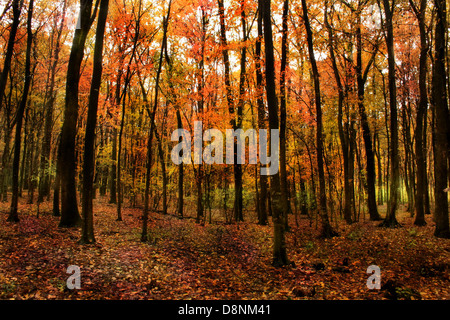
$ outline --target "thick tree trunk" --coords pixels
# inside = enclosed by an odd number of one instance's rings
[[[435,0],[436,14],[435,39],[434,67],[432,77],[432,94],[435,111],[435,125],[434,127],[435,137],[435,216],[436,226],[434,236],[442,238],[450,238],[449,212],[448,203],[448,194],[443,190],[448,188],[448,135],[449,113],[446,91],[446,76],[447,74],[445,64],[446,42],[445,36],[446,32],[446,0]]]
[[[81,222],[81,218],[79,212],[76,191],[76,176],[77,168],[75,150],[76,146],[75,144],[78,115],[78,98],[81,64],[83,59],[86,40],[91,24],[92,0],[80,0],[79,28],[75,32],[67,70],[66,91],[64,119],[61,135],[60,147],[62,151],[60,159],[61,163],[61,214],[60,227],[72,227],[79,226]]]

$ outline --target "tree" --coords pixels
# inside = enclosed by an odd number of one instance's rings
[[[281,55],[280,70],[280,112],[280,178],[282,199],[285,213],[288,214],[290,210],[288,195],[286,159],[286,116],[287,110],[286,84],[288,60],[288,53],[289,49],[288,42],[288,22],[289,2],[288,0],[284,0],[283,4],[282,25]]]
[[[434,65],[432,75],[432,95],[435,112],[434,137],[435,135],[435,160],[434,164],[435,178],[435,187],[434,191],[435,195],[435,216],[436,226],[434,236],[442,238],[450,238],[449,212],[448,209],[448,197],[446,192],[448,173],[448,124],[450,121],[447,98],[446,81],[447,72],[445,64],[446,44],[446,28],[447,24],[446,13],[446,0],[434,0],[436,15],[435,34]]]
[[[328,19],[328,4],[325,0],[325,11],[324,22],[328,32],[328,45],[333,72],[338,89],[338,128],[342,151],[344,177],[344,218],[349,225],[353,222],[352,213],[354,206],[354,187],[353,180],[354,176],[353,171],[354,162],[353,141],[353,133],[354,131],[353,126],[354,120],[351,124],[345,123],[345,128],[344,130],[343,118],[343,114],[345,94],[345,89],[341,79],[334,48],[334,36],[333,29]]]
[[[6,85],[8,80],[8,76],[10,75],[11,63],[14,51],[14,47],[17,31],[20,21],[20,16],[22,8],[22,1],[18,0],[14,0],[12,3],[13,15],[13,21],[10,28],[8,41],[2,71],[0,75],[0,113],[3,108],[3,98],[5,94]],[[7,172],[6,168],[7,164],[7,160],[9,153],[9,141],[12,128],[10,127],[9,122],[10,108],[5,108],[6,114],[5,118],[6,123],[5,128],[5,144],[2,159],[2,167],[0,173],[0,196],[2,196],[2,201],[6,201],[7,195],[7,189],[6,180]]]
[[[256,84],[256,94],[258,121],[258,125],[259,129],[266,129],[266,112],[264,102],[264,90],[262,66],[262,54],[261,45],[263,38],[263,22],[264,0],[258,0],[257,32],[257,37],[255,47],[255,62]],[[268,200],[268,183],[267,176],[263,175],[260,175],[260,189],[258,203],[258,223],[265,226],[268,222],[268,214],[267,210]],[[262,163],[259,172],[264,166]]]
[[[109,5],[109,0],[101,0],[97,25],[93,63],[94,62],[92,79],[89,98],[88,111],[86,126],[84,154],[83,169],[83,184],[82,207],[82,218],[83,216],[82,233],[80,243],[84,244],[95,243],[93,220],[93,189],[95,158],[95,152],[94,148],[95,138],[95,131],[97,124],[97,116],[99,93],[101,83],[103,64],[103,42]]]
[[[49,77],[46,89],[45,102],[45,112],[44,135],[42,143],[42,147],[40,163],[39,184],[39,190],[38,201],[43,202],[45,196],[49,196],[50,191],[51,173],[50,167],[51,163],[50,159],[52,140],[52,131],[55,102],[55,85],[57,73],[57,69],[59,62],[59,58],[62,44],[61,39],[65,24],[66,17],[67,1],[63,1],[63,5],[61,22],[58,28],[58,14],[55,14],[54,30],[52,30],[52,38],[56,32],[56,40],[51,42],[50,55],[51,65],[50,63]],[[54,41],[54,49],[53,47],[53,43]]]
[[[393,24],[393,14],[395,6],[395,0],[392,0],[391,4],[389,0],[383,0],[383,6],[385,17],[385,36],[388,53],[388,79],[389,93],[390,127],[391,140],[390,147],[390,163],[391,167],[390,176],[390,192],[389,207],[385,218],[381,226],[392,227],[400,226],[396,218],[396,213],[399,200],[399,167],[398,144],[397,98],[396,89],[396,75],[395,68],[396,68],[394,47]]]
[[[266,71],[265,75],[266,83],[266,93],[269,116],[269,130],[279,130],[278,101],[276,94],[275,81],[275,75],[273,46],[271,18],[271,0],[265,0],[263,17],[264,29],[265,53],[265,65]],[[270,191],[271,197],[272,215],[274,227],[273,254],[273,259],[272,264],[278,267],[286,265],[289,263],[287,255],[286,245],[285,241],[286,215],[282,201],[280,179],[278,172],[270,177]],[[278,150],[270,149],[271,157],[275,152],[278,157]],[[271,134],[270,139],[273,139]]]
[[[18,211],[19,181],[19,169],[21,145],[21,136],[22,124],[30,88],[32,75],[31,70],[31,49],[33,43],[32,22],[34,0],[30,0],[28,11],[27,24],[27,41],[25,73],[25,80],[23,92],[19,107],[16,114],[16,127],[14,148],[13,171],[11,210],[9,214],[8,221],[15,222],[19,222]]]
[[[338,234],[333,229],[329,221],[327,210],[327,206],[325,178],[324,170],[323,153],[322,108],[319,74],[314,53],[313,44],[312,32],[309,20],[308,11],[306,0],[302,0],[303,18],[307,36],[308,49],[314,84],[314,98],[316,109],[316,142],[317,164],[319,179],[319,213],[322,223],[322,236],[325,238],[335,237]]]
[[[416,225],[422,226],[426,224],[425,219],[425,206],[427,189],[426,172],[426,151],[423,139],[426,134],[425,126],[428,103],[427,80],[427,57],[429,48],[427,41],[427,34],[425,20],[425,16],[427,4],[427,0],[420,0],[419,8],[418,9],[413,0],[408,1],[415,14],[419,24],[420,40],[419,74],[419,98],[416,117],[415,144],[416,157],[417,177],[417,186],[415,198],[415,203],[416,217],[414,223]]]
[[[163,19],[162,25],[163,27],[163,37],[161,43],[161,48],[159,58],[159,62],[157,71],[156,75],[155,86],[154,91],[155,89],[154,104],[151,111],[149,105],[150,104],[146,103],[147,109],[147,113],[150,119],[150,129],[148,134],[147,157],[147,167],[146,182],[144,200],[143,222],[142,225],[141,242],[148,242],[148,221],[149,199],[150,175],[150,171],[152,164],[152,145],[153,135],[155,123],[155,117],[159,101],[158,99],[159,91],[159,83],[162,70],[162,66],[164,62],[164,56],[165,49],[167,45],[167,30],[168,28],[172,2],[173,1],[169,0],[167,15]],[[145,94],[145,90],[141,91]],[[141,83],[142,90],[143,87],[142,83]],[[145,96],[143,100],[146,100]]]
[[[86,40],[87,36],[96,13],[96,7],[91,18],[92,4],[93,0],[80,0],[80,9],[78,27],[75,32],[67,70],[66,91],[64,115],[64,120],[61,133],[60,147],[61,151],[59,160],[61,164],[60,168],[61,188],[61,214],[60,227],[72,227],[79,226],[81,222],[81,218],[79,213],[76,188],[76,169],[75,146],[76,130],[78,118],[78,103],[79,99],[78,95],[79,89],[81,63],[83,59]]]
[[[13,21],[10,29],[7,47],[4,62],[3,68],[0,77],[0,110],[2,109],[3,99],[7,82],[8,77],[11,67],[11,62],[13,55],[14,51],[14,45],[16,37],[17,31],[20,21],[20,17],[22,6],[23,1],[19,0],[15,0],[12,2],[13,16]]]
[[[230,61],[228,51],[228,45],[226,36],[225,19],[225,12],[223,0],[218,0],[218,4],[220,21],[220,37],[222,49],[222,53],[224,64],[224,80],[229,114],[232,116],[231,121],[231,125],[234,130],[238,129],[241,124],[242,102],[242,91],[244,82],[242,78],[245,74],[245,60],[246,52],[245,46],[242,50],[241,55],[241,63],[240,100],[238,103],[238,121],[236,121],[235,109],[230,77]],[[236,221],[243,221],[242,210],[242,165],[237,163],[237,155],[236,138],[233,145],[234,159],[233,168],[235,184],[235,198],[233,212],[234,210],[234,217]],[[243,24],[244,42],[246,37],[245,26],[245,19],[244,17]],[[240,9],[244,12],[242,8]]]
[[[357,25],[356,29],[357,45],[357,63],[356,67],[358,100],[358,108],[360,115],[360,119],[363,132],[363,138],[365,147],[366,157],[367,184],[368,202],[368,207],[370,218],[373,221],[382,220],[378,212],[376,201],[375,176],[375,163],[374,152],[372,144],[372,137],[366,112],[364,102],[365,89],[368,73],[374,61],[377,50],[375,47],[371,58],[367,64],[365,69],[363,72],[362,59],[362,54],[363,48],[362,44],[361,23],[361,11],[364,5],[368,1],[363,1],[361,5],[356,9],[357,13]]]

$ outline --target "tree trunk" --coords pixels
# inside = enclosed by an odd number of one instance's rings
[[[117,148],[117,129],[114,127],[112,131],[112,142],[111,161],[112,163],[110,173],[110,196],[109,203],[112,204],[116,204],[117,202]]]
[[[279,130],[278,107],[278,101],[276,96],[274,60],[271,18],[271,0],[265,0],[263,17],[264,27],[265,52],[266,56],[265,62],[266,70],[266,92],[269,115],[269,130]],[[272,217],[274,226],[273,259],[272,264],[277,267],[283,266],[289,263],[286,249],[285,234],[286,222],[285,224],[286,215],[282,201],[280,179],[279,172],[270,176],[270,186],[272,213]],[[275,155],[278,156],[278,150],[270,149],[271,156]],[[270,145],[272,145],[272,133],[270,136]]]
[[[350,171],[350,166],[349,162],[352,161],[352,168],[353,166],[353,154],[350,154],[348,130],[348,125],[346,125],[346,130],[344,130],[343,119],[344,89],[337,64],[333,45],[334,39],[331,26],[328,21],[327,2],[325,4],[325,22],[328,32],[328,43],[333,71],[338,88],[338,128],[343,156],[344,187],[344,219],[348,224],[352,224],[353,192],[353,171]]]
[[[3,106],[3,98],[5,91],[7,81],[11,66],[11,61],[13,56],[14,50],[14,45],[18,28],[20,21],[20,17],[22,6],[23,1],[19,0],[13,0],[12,4],[13,12],[13,21],[9,33],[9,37],[5,55],[3,69],[0,76],[0,111]]]
[[[76,147],[75,143],[77,122],[78,118],[78,98],[81,64],[83,60],[86,39],[91,26],[92,0],[80,0],[79,28],[75,32],[67,70],[66,91],[64,118],[61,134],[60,147],[62,151],[60,160],[61,164],[61,214],[60,227],[72,227],[79,226],[81,222],[81,218],[79,213],[78,204],[76,193],[76,174],[77,168],[75,151]]]
[[[322,236],[325,238],[330,238],[338,234],[333,229],[329,221],[327,210],[327,205],[326,190],[324,169],[323,152],[323,138],[322,115],[321,98],[319,74],[314,53],[313,46],[312,32],[309,20],[306,0],[302,0],[303,19],[304,21],[307,37],[309,56],[313,75],[314,85],[314,97],[316,109],[316,120],[317,124],[316,133],[316,145],[317,163],[319,179],[319,213],[322,224]]]
[[[163,214],[166,215],[167,213],[167,187],[168,181],[166,169],[166,165],[164,157],[164,153],[163,151],[161,138],[156,127],[155,128],[155,134],[158,144],[158,151],[161,163],[162,176],[163,182],[163,192],[162,196],[163,198]]]
[[[258,37],[256,41],[255,55],[256,82],[258,114],[258,125],[259,129],[266,129],[265,118],[266,111],[263,99],[264,95],[263,76],[261,68],[262,61],[261,56],[261,44],[263,36],[263,22],[264,0],[258,0],[258,10],[257,25]],[[260,189],[258,203],[259,203],[258,222],[261,225],[267,225],[268,221],[268,214],[267,209],[268,201],[267,197],[268,191],[267,176],[260,174]],[[266,165],[261,164],[260,169]]]
[[[85,141],[83,168],[83,181],[82,204],[82,215],[83,217],[82,232],[80,243],[84,244],[95,243],[94,227],[93,220],[93,190],[95,159],[95,151],[94,147],[95,139],[95,132],[97,120],[98,101],[102,75],[103,49],[103,43],[109,4],[109,0],[101,0],[96,33],[93,63],[93,72],[89,98],[88,111],[86,126]]]
[[[146,185],[144,199],[143,224],[142,225],[141,241],[144,242],[148,241],[148,225],[147,227],[148,220],[149,198],[150,177],[152,161],[152,147],[153,133],[155,122],[155,117],[158,105],[159,82],[162,69],[164,54],[167,43],[167,32],[169,21],[171,6],[171,0],[170,0],[168,6],[167,16],[163,18],[163,37],[161,47],[158,67],[156,76],[155,85],[155,93],[153,109],[151,111],[148,104],[145,92],[145,90],[142,90],[144,97],[144,101],[146,101],[147,112],[150,118],[150,130],[148,138],[147,153],[147,164]],[[141,86],[143,89],[143,84],[141,81]]]
[[[432,77],[432,94],[435,111],[435,125],[434,127],[435,137],[435,216],[436,226],[434,236],[442,238],[450,238],[449,214],[448,205],[448,196],[444,189],[447,189],[448,177],[448,125],[450,121],[446,91],[446,76],[447,74],[445,64],[446,42],[445,36],[447,23],[446,20],[446,0],[435,0],[436,14],[435,37],[435,44],[434,65]]]
[[[395,0],[392,0],[392,8],[389,0],[383,0],[383,6],[385,14],[385,21],[386,31],[385,35],[388,54],[388,77],[389,95],[390,117],[390,131],[391,135],[390,152],[390,164],[391,168],[390,175],[390,189],[389,208],[382,225],[388,227],[395,227],[399,226],[396,217],[396,212],[398,207],[399,195],[399,167],[398,144],[398,134],[396,85],[394,44],[393,33],[393,12]]]
[[[363,134],[363,138],[365,147],[366,159],[367,183],[367,201],[370,218],[373,221],[381,220],[378,210],[376,201],[375,174],[375,160],[371,137],[372,137],[366,112],[364,103],[365,85],[368,73],[376,53],[373,54],[372,58],[367,65],[363,73],[362,62],[362,50],[361,19],[360,12],[358,12],[358,18],[356,31],[357,43],[357,64],[356,69],[358,101],[358,107]]]
[[[42,143],[42,148],[40,164],[40,170],[39,189],[38,202],[42,202],[46,196],[48,196],[50,192],[50,184],[51,174],[50,167],[51,163],[50,158],[52,141],[52,131],[55,96],[55,81],[61,46],[61,38],[65,23],[66,7],[67,1],[64,1],[61,23],[56,36],[54,52],[50,56],[52,60],[50,71],[50,77],[48,85],[48,90],[46,93],[44,136]],[[55,30],[57,27],[57,22],[55,22]]]
[[[288,25],[289,0],[284,0],[283,4],[282,25],[281,61],[280,64],[280,131],[279,135],[280,141],[280,177],[281,189],[282,203],[284,207],[283,211],[287,214],[290,212],[287,184],[286,155],[286,116],[287,118],[286,109],[286,76],[288,60]],[[286,216],[286,227],[288,230],[288,220]]]
[[[12,196],[11,209],[7,220],[13,222],[19,222],[18,211],[19,178],[20,150],[21,152],[21,133],[24,113],[27,102],[32,76],[31,71],[31,49],[33,43],[32,20],[34,0],[30,0],[29,4],[27,22],[27,45],[26,52],[25,75],[25,80],[23,92],[19,107],[16,114],[16,125],[14,149],[12,184]]]
[[[60,137],[58,137],[57,149],[56,166],[56,170],[55,183],[53,193],[54,193],[53,200],[53,215],[58,217],[61,215],[60,210],[60,202],[61,182],[60,184],[61,178],[60,179],[61,173],[61,166],[62,164],[60,160],[61,155],[60,142],[59,144]]]
[[[177,209],[177,213],[181,219],[182,217],[183,219],[184,198],[183,192],[184,180],[183,162],[181,162],[178,166],[178,194]],[[179,108],[178,108],[176,112],[177,120],[177,126],[179,130],[182,130],[183,128],[181,116]],[[181,136],[179,141],[180,143],[184,140]]]

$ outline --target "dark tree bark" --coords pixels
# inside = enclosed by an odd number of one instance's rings
[[[266,129],[266,112],[264,102],[264,93],[263,74],[261,69],[262,65],[261,48],[261,44],[263,37],[263,22],[264,0],[258,0],[258,6],[257,29],[258,35],[255,47],[255,56],[256,82],[258,114],[258,125],[259,129]],[[268,221],[268,213],[267,209],[268,203],[268,185],[267,176],[263,175],[260,175],[260,189],[258,203],[259,201],[258,222],[261,225],[267,225]],[[261,164],[261,169],[265,165]]]
[[[140,33],[141,6],[143,2],[139,1],[138,17],[135,21],[135,31],[133,41],[132,53],[131,53],[127,68],[127,70],[124,81],[124,87],[121,94],[119,94],[120,88],[116,91],[119,95],[118,104],[122,103],[121,121],[120,125],[118,141],[117,170],[116,182],[117,184],[117,217],[116,221],[122,221],[122,202],[123,202],[121,174],[122,166],[121,162],[122,158],[122,141],[125,121],[126,105],[126,100],[128,92],[128,87],[132,77],[131,72],[131,64],[134,59]]]
[[[111,159],[112,163],[110,173],[110,182],[109,180],[110,186],[110,196],[109,203],[112,204],[116,204],[117,202],[117,148],[117,135],[118,137],[117,129],[114,127],[112,131],[112,144]]]
[[[59,144],[60,137],[59,135],[58,140],[57,146],[56,167],[56,171],[55,182],[53,192],[54,196],[53,197],[53,215],[58,217],[61,215],[60,210],[60,202],[61,182],[60,184],[61,178],[60,179],[61,173],[61,164],[62,166],[60,159],[61,155],[60,142]]]
[[[264,30],[265,50],[266,60],[265,58],[266,76],[266,92],[269,116],[269,130],[279,130],[278,103],[276,93],[274,60],[271,18],[271,0],[264,0],[264,9],[263,16]],[[272,265],[279,267],[289,264],[286,247],[285,234],[286,222],[285,224],[286,215],[282,201],[281,192],[281,185],[279,173],[270,176],[270,186],[272,213],[272,217],[274,226],[273,253],[273,258]],[[278,156],[278,150],[270,150],[271,156],[275,154]]]
[[[4,106],[3,103],[3,99],[9,75],[10,75],[11,63],[14,51],[14,45],[20,20],[20,16],[22,7],[22,1],[18,0],[14,0],[12,3],[13,15],[13,21],[11,25],[9,35],[3,67],[0,77],[0,112]],[[0,193],[1,201],[7,201],[7,186],[6,181],[9,174],[9,169],[10,141],[12,130],[12,126],[10,125],[11,105],[11,101],[12,93],[9,94],[9,106],[5,107],[5,116],[4,141],[5,143],[2,158],[2,165],[0,173]],[[9,85],[12,87],[12,80]]]
[[[184,183],[184,175],[183,164],[182,161],[178,167],[178,194],[177,209],[177,213],[181,219],[182,217],[183,219],[184,200],[184,196],[183,192],[184,188],[183,189]],[[176,112],[177,120],[177,128],[180,130],[184,129],[183,128],[180,110],[178,108]],[[181,143],[183,139],[181,136],[179,142]]]
[[[435,111],[435,124],[433,129],[435,137],[435,201],[435,216],[436,226],[434,236],[442,238],[450,238],[450,232],[448,202],[448,194],[444,191],[448,186],[448,151],[449,147],[448,142],[448,133],[449,129],[448,125],[450,121],[449,116],[446,85],[446,77],[447,75],[445,63],[446,45],[446,28],[447,24],[446,17],[446,0],[435,0],[436,19],[435,32],[435,41],[434,66],[432,76],[432,95]]]
[[[76,131],[78,116],[78,97],[81,65],[83,58],[86,39],[92,23],[91,13],[92,9],[92,0],[80,0],[79,29],[76,29],[73,41],[67,70],[66,91],[64,118],[61,134],[60,149],[61,147],[61,155],[60,159],[61,163],[61,214],[60,227],[75,227],[81,225],[81,218],[79,212],[76,191],[76,174],[77,170],[75,150]]]
[[[399,226],[396,217],[396,212],[398,207],[399,197],[399,166],[398,143],[398,134],[397,105],[395,61],[393,30],[393,12],[395,4],[395,0],[392,0],[392,4],[389,0],[383,0],[383,5],[385,16],[385,36],[388,53],[388,79],[389,95],[390,117],[390,131],[391,137],[390,150],[390,164],[391,168],[390,175],[390,191],[389,208],[382,224],[382,226],[389,227],[395,227]]]
[[[375,161],[374,152],[372,144],[372,137],[364,102],[365,88],[368,72],[373,63],[376,53],[376,49],[363,72],[362,63],[362,50],[361,17],[360,8],[358,8],[357,17],[356,35],[357,39],[357,60],[356,69],[357,83],[358,107],[363,135],[366,157],[367,185],[367,201],[370,218],[373,221],[381,220],[378,210],[376,201],[375,174]]]
[[[176,101],[176,94],[172,79],[173,69],[173,63],[169,56],[168,52],[166,45],[165,50],[166,61],[168,66],[168,83],[170,91],[169,102],[172,103],[176,110],[177,128],[178,130],[182,130],[183,126],[180,108]],[[183,218],[184,204],[184,172],[183,161],[178,166],[178,174],[177,197],[177,203],[176,212],[179,218]],[[183,137],[179,136],[179,143],[182,143]]]
[[[241,66],[240,97],[238,103],[238,114],[237,116],[238,120],[236,121],[235,109],[230,77],[230,66],[226,35],[225,20],[225,12],[223,0],[218,0],[218,4],[220,23],[220,38],[222,49],[222,55],[224,63],[224,77],[229,114],[232,115],[231,124],[234,130],[238,129],[240,125],[240,119],[242,115],[242,106],[243,102],[241,99],[241,89],[243,90],[244,82],[242,78],[245,77],[245,67],[246,51],[243,47],[241,54]],[[243,221],[242,208],[243,199],[242,196],[242,166],[237,163],[237,153],[236,138],[233,146],[234,160],[233,169],[235,184],[235,197],[234,201],[233,214],[235,221]],[[245,30],[245,22],[242,28]],[[244,32],[244,37],[246,37],[245,31]]]
[[[7,81],[11,66],[11,61],[13,56],[14,50],[14,45],[17,33],[17,31],[20,21],[20,17],[22,6],[22,0],[13,0],[12,4],[13,14],[13,21],[10,29],[7,47],[5,56],[4,61],[3,69],[0,76],[0,111],[3,106],[3,98],[5,91]]]
[[[240,69],[239,92],[239,96],[237,106],[237,119],[236,128],[242,128],[242,124],[244,107],[244,101],[246,77],[247,47],[245,43],[248,39],[245,9],[244,1],[241,0],[240,3],[241,14],[242,34],[243,34],[242,41],[244,44],[241,50]],[[234,171],[235,185],[235,192],[234,215],[235,221],[243,221],[243,175],[242,164],[237,164],[237,148],[236,143],[234,147],[235,157]]]
[[[290,209],[287,184],[286,151],[286,119],[287,115],[286,110],[286,74],[288,62],[288,22],[289,4],[289,0],[284,0],[283,4],[282,25],[281,59],[280,66],[280,130],[279,134],[280,142],[280,174],[281,192],[284,211],[287,215],[291,211]],[[288,220],[286,217],[286,226],[288,229]]]
[[[83,219],[82,232],[80,243],[85,244],[95,243],[93,216],[93,190],[95,159],[95,150],[94,146],[95,140],[95,132],[97,121],[97,116],[99,93],[101,82],[103,66],[102,67],[103,57],[103,43],[109,4],[109,0],[101,0],[97,25],[95,43],[93,62],[93,72],[89,98],[88,111],[86,126],[83,168],[82,214]]]
[[[317,124],[316,133],[316,147],[317,161],[319,180],[319,213],[322,223],[322,235],[324,238],[328,238],[336,236],[337,232],[333,230],[328,217],[325,179],[323,155],[323,139],[322,114],[320,84],[319,74],[314,53],[313,46],[312,30],[310,25],[306,0],[302,0],[303,19],[304,21],[307,37],[309,56],[312,70],[314,85],[314,92],[316,111],[316,120]]]
[[[12,184],[12,199],[10,212],[7,220],[11,222],[19,222],[18,211],[19,181],[19,169],[21,145],[21,133],[24,113],[27,103],[28,95],[30,87],[32,75],[31,70],[31,49],[33,43],[32,22],[34,0],[30,0],[29,4],[27,22],[27,47],[26,52],[25,75],[25,80],[23,92],[19,107],[16,114],[16,127],[14,149]]]

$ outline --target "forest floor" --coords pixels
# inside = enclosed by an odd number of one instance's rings
[[[379,222],[361,221],[347,226],[343,221],[336,224],[340,236],[325,240],[319,238],[320,226],[305,217],[299,217],[297,228],[293,215],[290,216],[291,231],[286,235],[288,256],[294,264],[283,268],[271,267],[272,226],[258,226],[254,221],[227,225],[222,223],[199,225],[192,219],[180,219],[173,216],[151,212],[149,226],[150,243],[140,243],[141,219],[142,209],[123,208],[123,222],[116,221],[116,207],[103,200],[95,200],[95,231],[97,243],[92,245],[81,245],[77,243],[80,237],[80,229],[58,229],[59,218],[51,216],[51,203],[41,203],[38,218],[36,205],[21,203],[19,207],[20,222],[16,224],[6,222],[8,203],[0,203],[0,299],[225,299],[261,299],[450,299],[450,241],[433,237],[434,226],[431,215],[426,217],[428,224],[424,227],[415,227],[409,213],[399,211],[398,218],[402,228],[388,229],[378,227]],[[365,272],[371,264],[381,268],[381,290],[369,290],[366,285],[369,275]],[[69,265],[79,266],[81,271],[81,289],[69,290],[65,284],[70,275],[66,272]]]

